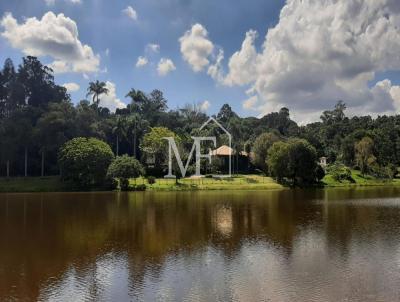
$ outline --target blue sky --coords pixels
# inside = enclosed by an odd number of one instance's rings
[[[396,113],[400,102],[399,72],[400,64],[400,42],[392,41],[399,37],[400,5],[393,0],[382,1],[378,4],[373,0],[364,1],[361,7],[356,0],[284,1],[175,0],[117,1],[91,0],[2,0],[0,4],[0,61],[10,56],[17,65],[24,54],[36,54],[46,65],[58,60],[71,65],[63,73],[56,72],[57,84],[74,83],[71,93],[74,103],[84,98],[88,82],[97,79],[109,82],[115,90],[104,103],[110,107],[119,106],[128,101],[124,96],[131,87],[148,92],[156,88],[163,91],[171,109],[190,103],[203,104],[204,110],[211,114],[217,112],[223,103],[229,103],[240,115],[261,115],[287,105],[299,122],[316,119],[322,110],[333,106],[337,100],[343,99],[348,103],[350,112],[370,114]],[[78,32],[77,41],[72,41],[63,30],[72,31],[70,24],[75,24]],[[90,62],[82,57],[82,47],[90,47]],[[162,58],[169,61],[161,75],[157,68]],[[147,65],[139,67],[135,66],[139,57],[146,58]],[[149,44],[160,45],[157,51],[152,50]],[[49,12],[55,15],[51,18],[43,19]],[[218,64],[218,56],[223,50],[223,58]],[[74,55],[67,54],[70,49],[74,49]],[[376,15],[369,15],[374,8]],[[379,44],[386,45],[386,49],[382,49]],[[349,33],[354,36],[349,41]],[[211,74],[211,66],[216,73]],[[370,27],[364,27],[366,21]]]

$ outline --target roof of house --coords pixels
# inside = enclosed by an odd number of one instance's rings
[[[232,155],[234,154],[234,150],[228,146],[224,145],[223,145],[216,149],[211,151],[211,155],[228,156]]]
[[[231,156],[235,154],[235,152],[233,149],[226,145],[223,145],[218,148],[214,150],[211,151],[211,155],[216,156],[214,155],[221,156]],[[242,150],[239,154],[243,156],[248,156],[247,152],[243,151]]]

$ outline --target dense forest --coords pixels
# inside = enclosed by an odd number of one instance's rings
[[[42,64],[36,57],[23,57],[21,64],[16,68],[10,58],[6,60],[0,74],[0,176],[39,176],[59,174],[58,156],[60,147],[69,140],[76,137],[90,137],[97,138],[107,143],[116,155],[127,154],[145,163],[146,143],[149,139],[148,135],[164,128],[180,138],[182,148],[190,150],[192,142],[190,136],[197,134],[198,129],[209,117],[196,106],[188,104],[178,109],[169,109],[167,101],[162,92],[156,89],[148,93],[133,88],[125,94],[132,101],[123,109],[117,109],[115,113],[101,106],[101,97],[108,93],[105,83],[97,81],[89,83],[87,90],[87,99],[81,100],[74,105],[66,89],[55,83],[52,69]],[[290,119],[289,108],[283,108],[278,112],[272,112],[261,118],[251,117],[241,117],[233,111],[229,105],[225,104],[214,117],[234,136],[233,147],[237,154],[243,151],[253,155],[251,162],[251,168],[269,173],[267,160],[268,150],[274,142],[306,141],[312,146],[317,158],[325,156],[329,164],[336,164],[359,169],[363,172],[385,177],[393,177],[400,162],[400,116],[380,116],[374,119],[370,116],[350,117],[345,116],[346,104],[340,100],[332,110],[324,111],[321,115],[321,121],[302,126]],[[210,131],[218,132],[217,128]]]

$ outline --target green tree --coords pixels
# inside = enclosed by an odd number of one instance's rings
[[[60,103],[50,103],[47,110],[39,119],[34,131],[34,136],[39,145],[39,149],[41,157],[41,176],[45,176],[45,164],[46,154],[49,152],[57,152],[61,145],[65,143],[69,139],[73,137],[75,133],[74,128],[75,110],[70,102],[62,102]]]
[[[134,158],[127,155],[117,156],[110,165],[107,172],[107,177],[116,178],[119,180],[121,190],[127,190],[129,186],[129,178],[136,178],[144,174],[144,169],[140,162]]]
[[[154,158],[154,163],[156,167],[160,167],[166,163],[168,156],[168,143],[165,137],[173,137],[176,139],[178,138],[175,133],[168,129],[164,127],[152,127],[149,132],[145,134],[141,143],[140,147],[144,154],[144,158],[145,160],[149,158]],[[179,140],[176,141],[178,146]]]
[[[119,156],[119,145],[121,138],[125,137],[126,135],[127,122],[125,117],[120,116],[116,116],[114,127],[112,129],[113,134],[115,135],[116,141],[116,156]]]
[[[87,95],[85,96],[92,96],[92,102],[96,107],[97,108],[99,107],[100,97],[100,95],[104,94],[108,94],[109,91],[107,87],[105,82],[101,82],[97,80],[94,82],[90,82],[87,91]]]
[[[21,106],[25,105],[25,99],[24,90],[21,84],[17,80],[17,74],[14,67],[12,60],[8,58],[5,61],[4,65],[3,70],[0,71],[0,118],[5,118],[10,116],[14,110]]]
[[[337,123],[343,121],[345,117],[345,113],[344,112],[347,108],[345,103],[344,102],[340,100],[335,106],[333,110],[329,111],[329,110],[324,111],[322,115],[321,114],[321,119],[323,123],[330,124]]]
[[[10,175],[10,167],[13,160],[15,159],[16,151],[18,147],[18,143],[16,133],[16,129],[14,126],[13,120],[9,119],[0,120],[0,159],[5,163],[6,167],[6,177],[8,178]]]
[[[23,147],[24,151],[24,176],[27,177],[28,175],[28,152],[34,141],[34,123],[39,113],[31,107],[22,107],[12,112],[11,118],[18,127],[15,127],[15,138],[18,143],[19,141],[19,147]]]
[[[108,168],[114,158],[114,155],[109,145],[102,141],[95,138],[88,138],[78,137],[66,142],[61,148],[59,154],[59,164],[61,168],[63,179],[72,181],[78,186],[85,188],[104,184]]]
[[[252,159],[253,164],[258,168],[262,170],[268,174],[267,159],[268,151],[271,146],[275,143],[281,140],[279,136],[272,132],[266,132],[257,137],[253,144],[252,151],[254,155]]]
[[[152,91],[148,96],[143,92],[139,90],[131,89],[126,96],[131,98],[131,104],[129,104],[127,109],[131,113],[140,113],[143,119],[147,120],[153,125],[158,124],[160,119],[163,114],[167,109],[167,101],[161,91],[156,89]]]
[[[23,57],[23,63],[19,66],[17,80],[21,87],[24,94],[24,105],[27,105],[35,107],[42,107],[42,108],[51,102],[59,102],[70,99],[70,97],[67,93],[66,88],[55,84],[54,82],[54,78],[52,69],[44,65],[35,57],[31,56]]]
[[[374,141],[369,137],[365,137],[360,140],[360,141],[356,143],[354,147],[355,149],[355,156],[356,162],[361,171],[363,175],[369,172],[369,171],[375,163],[376,162],[376,158],[373,153],[374,145]]]
[[[267,163],[271,173],[274,176],[281,182],[284,177],[291,181],[293,185],[297,185],[298,183],[305,184],[309,184],[315,182],[317,178],[316,171],[317,173],[317,154],[315,148],[306,141],[301,139],[291,139],[286,142],[278,142],[273,145],[268,152],[268,156]]]
[[[217,118],[220,122],[225,123],[226,123],[232,118],[238,117],[238,115],[234,112],[229,104],[224,104],[221,108],[217,115]]]
[[[266,162],[266,166],[268,166],[270,174],[276,178],[278,182],[282,182],[284,178],[289,176],[291,174],[288,163],[289,161],[289,146],[287,142],[278,141],[273,144],[268,150],[268,154]]]
[[[142,112],[144,104],[147,102],[147,97],[144,92],[140,91],[141,90],[136,90],[132,88],[127,94],[126,97],[130,97],[131,99],[131,103],[127,106],[129,111],[129,112],[133,113],[134,112]]]
[[[137,151],[138,141],[144,134],[149,125],[148,121],[144,120],[139,114],[135,113],[134,113],[130,115],[129,115],[126,122],[127,123],[126,134],[128,137],[128,139],[131,143],[133,157],[137,158]]]

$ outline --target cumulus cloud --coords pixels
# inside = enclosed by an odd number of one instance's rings
[[[147,43],[146,50],[147,51],[149,51],[155,53],[159,53],[160,49],[160,45],[155,43],[149,43],[148,45]]]
[[[79,90],[80,88],[80,87],[77,83],[71,82],[70,83],[66,83],[62,85],[67,89],[68,92],[74,92]]]
[[[108,90],[108,95],[104,94],[100,96],[100,106],[102,107],[106,107],[110,109],[110,111],[114,111],[118,108],[125,108],[126,104],[124,103],[117,97],[116,92],[116,84],[110,81],[106,81],[106,87]]]
[[[158,64],[157,70],[159,75],[161,76],[165,76],[166,75],[172,71],[176,70],[176,68],[172,60],[165,58],[161,58]]]
[[[257,52],[254,43],[257,36],[257,31],[251,30],[246,33],[246,36],[242,44],[241,49],[233,54],[230,59],[228,64],[229,72],[224,81],[224,83],[230,86],[235,85],[244,85],[250,83],[256,79],[256,73],[253,72],[257,67]]]
[[[142,67],[148,64],[148,59],[146,57],[140,56],[139,56],[136,63],[136,67]]]
[[[200,24],[196,24],[192,26],[191,30],[189,30],[179,39],[180,45],[180,50],[182,54],[184,60],[190,65],[192,69],[196,72],[202,71],[205,67],[209,65],[209,61],[208,57],[212,54],[214,47],[213,43],[208,39],[208,33],[206,29]]]
[[[223,49],[220,49],[217,56],[215,61],[214,64],[210,65],[207,72],[211,77],[219,83],[224,83],[224,76],[223,71],[222,62],[224,58],[224,53]]]
[[[70,66],[64,61],[53,61],[52,63],[48,64],[48,68],[49,66],[53,71],[56,74],[65,73],[70,71]]]
[[[91,47],[82,43],[79,39],[78,34],[78,30],[76,22],[62,14],[55,15],[53,12],[47,12],[40,20],[35,17],[25,19],[21,24],[10,13],[6,13],[1,20],[0,24],[5,30],[0,34],[9,41],[12,47],[19,49],[26,55],[41,56],[50,56],[56,60],[50,65],[60,72],[96,72],[99,68],[100,59],[99,55],[95,55]]]
[[[208,110],[211,104],[208,100],[205,100],[199,104],[199,109],[204,112]]]
[[[393,85],[388,79],[371,86],[377,73],[393,70],[400,71],[400,2],[392,0],[368,0],[362,1],[332,0],[308,1],[288,0],[280,13],[279,21],[276,26],[268,30],[261,50],[257,51],[255,44],[257,33],[252,30],[248,31],[240,49],[230,57],[226,75],[222,70],[222,55],[208,68],[208,74],[218,82],[229,86],[244,85],[248,87],[249,98],[243,102],[243,107],[264,114],[272,110],[277,110],[282,106],[288,106],[295,114],[298,121],[312,118],[317,120],[321,111],[332,107],[339,100],[343,100],[347,103],[350,113],[367,114],[375,114],[392,113],[400,109],[399,86]]]
[[[400,21],[399,11],[400,5],[392,1],[375,1],[371,0],[360,2],[343,0],[339,1],[328,0],[320,1],[301,1],[290,0],[282,10],[278,25],[268,31],[263,51],[260,55],[254,89],[265,100],[260,110],[269,108],[268,102],[277,105],[285,104],[295,109],[306,111],[330,107],[339,99],[343,99],[357,113],[381,113],[395,110],[393,98],[382,93],[382,82],[370,90],[368,83],[373,80],[377,72],[400,69],[400,32],[398,28]]]
[[[122,13],[129,17],[131,19],[136,21],[138,18],[138,16],[136,10],[134,10],[132,6],[127,6],[126,8],[122,10]]]

